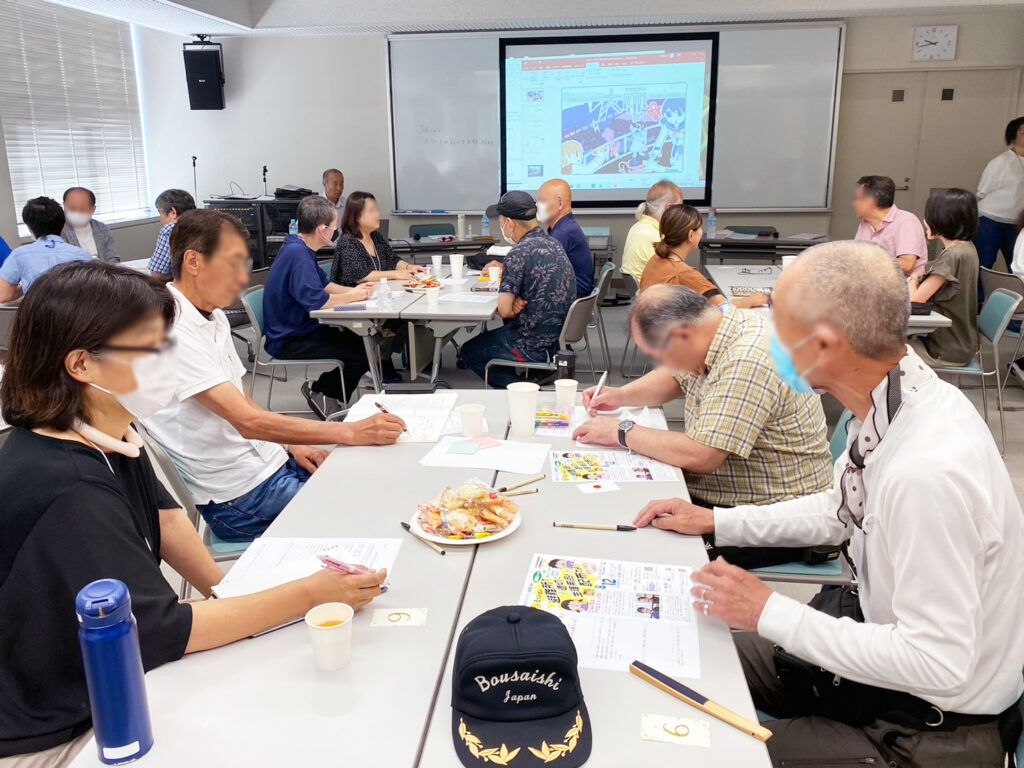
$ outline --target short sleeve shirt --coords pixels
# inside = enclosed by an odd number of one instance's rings
[[[171,264],[170,237],[176,222],[170,222],[159,230],[155,248],[148,265],[149,271],[154,274],[165,275],[170,275],[172,271]]]
[[[643,273],[640,283],[641,291],[652,285],[663,284],[679,285],[688,288],[706,297],[721,295],[721,291],[699,271],[673,256],[666,258],[655,256],[649,262]]]
[[[509,323],[514,346],[539,357],[556,349],[560,333],[570,306],[576,297],[576,279],[571,265],[560,244],[538,226],[526,233],[504,258],[500,292],[511,294],[526,301],[527,305],[521,314]]]
[[[688,488],[695,499],[718,506],[768,503],[823,491],[832,486],[831,457],[827,441],[824,415],[819,396],[798,394],[779,379],[767,349],[768,333],[764,320],[754,312],[732,308],[726,311],[706,356],[706,374],[676,373],[685,400],[685,433],[697,442],[729,453],[717,471],[710,474],[684,472]]]
[[[661,238],[660,226],[657,220],[650,216],[644,214],[629,230],[623,248],[622,271],[634,277],[639,285],[643,272],[651,258],[655,255],[654,246]]]
[[[949,318],[952,322],[951,327],[937,329],[922,339],[925,349],[935,359],[955,365],[965,364],[973,358],[978,349],[979,333],[977,308],[978,304],[978,274],[979,260],[975,246],[969,242],[962,242],[945,249],[933,260],[928,263],[927,276],[935,275],[944,278],[946,282],[933,296],[935,311]]]
[[[570,213],[558,220],[548,233],[561,244],[573,268],[576,279],[576,291],[577,297],[588,296],[594,289],[594,259],[586,236],[572,214]]]
[[[285,240],[269,271],[263,297],[264,319],[267,352],[277,356],[283,343],[286,339],[306,336],[316,330],[320,323],[310,317],[310,312],[322,308],[328,299],[326,288],[328,279],[317,263],[316,253],[297,235],[288,235]]]
[[[886,249],[895,258],[899,256],[912,254],[917,258],[913,272],[923,274],[928,260],[928,251],[927,242],[922,223],[913,213],[900,209],[894,204],[889,210],[882,222],[881,226],[877,231],[869,222],[861,221],[855,236],[855,240],[874,243]]]
[[[13,250],[0,267],[0,278],[15,286],[19,285],[26,294],[33,283],[44,274],[59,264],[75,261],[91,261],[92,257],[86,250],[69,244],[56,235],[49,235]]]

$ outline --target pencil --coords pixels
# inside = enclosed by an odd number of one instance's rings
[[[537,488],[530,488],[528,489],[523,489],[503,493],[507,497],[514,497],[524,495],[536,494],[540,490]]]
[[[542,473],[541,475],[521,481],[520,482],[498,488],[497,491],[503,493],[536,483],[545,479],[546,475]]]
[[[772,736],[772,732],[759,724],[752,722],[666,675],[637,660],[630,665],[630,672],[646,682],[682,701],[764,742]]]
[[[553,522],[553,527],[562,528],[584,529],[593,530],[628,532],[637,530],[634,525],[583,523],[557,522]]]
[[[441,555],[445,555],[446,551],[437,544],[422,537],[413,532],[409,523],[402,521],[401,526],[409,533],[436,552]]]

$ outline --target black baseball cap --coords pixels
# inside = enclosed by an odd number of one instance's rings
[[[460,634],[455,654],[452,687],[452,731],[455,750],[464,766],[474,768],[492,763],[520,767],[542,766],[557,759],[558,768],[576,768],[587,761],[592,749],[591,724],[578,679],[576,647],[564,625],[555,615],[526,606],[506,606],[490,610],[473,619]]]
[[[497,203],[488,207],[485,214],[489,217],[494,217],[499,215],[516,220],[530,220],[536,217],[537,211],[536,203],[531,195],[522,191],[511,191],[502,195]]]

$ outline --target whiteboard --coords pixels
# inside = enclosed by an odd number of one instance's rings
[[[699,29],[720,31],[716,121],[712,165],[712,205],[724,209],[771,210],[821,210],[829,207],[842,59],[844,24],[832,22],[757,26],[727,25]],[[522,34],[497,32],[481,34],[406,35],[389,37],[393,168],[396,210],[481,212],[500,192],[500,115],[498,37],[513,38]],[[591,30],[551,33],[563,39],[575,34],[594,34]]]

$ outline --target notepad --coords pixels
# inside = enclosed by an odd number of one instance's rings
[[[389,412],[401,418],[406,424],[408,431],[400,435],[399,442],[424,443],[438,442],[444,432],[459,396],[451,391],[420,394],[366,394],[351,408],[344,421],[349,422],[360,421],[380,413],[375,403],[379,403]]]
[[[551,447],[547,444],[518,442],[514,441],[494,441],[497,445],[482,449],[471,455],[467,455],[450,452],[451,445],[467,440],[459,437],[445,437],[419,461],[423,466],[464,468],[469,469],[489,469],[524,474],[539,474],[547,462],[547,457]]]

